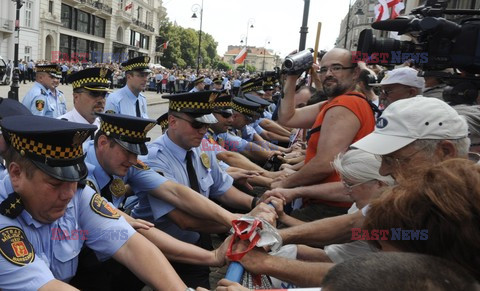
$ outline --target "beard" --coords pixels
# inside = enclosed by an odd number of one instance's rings
[[[324,92],[327,97],[335,97],[343,94],[347,92],[349,88],[350,87],[345,84],[343,84],[339,83],[337,79],[332,77],[328,77],[330,78],[325,79],[323,83],[323,88]],[[328,81],[332,81],[332,80],[336,82],[336,84],[332,83],[330,85],[326,85],[327,80]]]

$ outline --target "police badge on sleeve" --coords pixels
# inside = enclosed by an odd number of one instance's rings
[[[24,266],[34,261],[35,255],[33,247],[26,236],[22,229],[14,226],[10,226],[4,228],[0,230],[0,254],[8,261],[18,266]]]

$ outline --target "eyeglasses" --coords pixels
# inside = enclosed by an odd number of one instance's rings
[[[176,118],[178,118],[188,122],[191,126],[192,128],[197,129],[207,128],[211,125],[208,124],[199,122],[195,120],[190,120],[180,117],[176,115],[172,115]]]
[[[343,186],[345,187],[348,193],[352,192],[355,187],[359,186],[364,184],[375,180],[376,179],[372,179],[365,181],[351,185],[352,184],[349,184],[343,180],[342,181]]]
[[[418,150],[404,157],[397,158],[389,156],[383,155],[375,155],[376,159],[381,162],[383,161],[386,165],[391,166],[395,164],[395,163],[398,165],[402,163],[403,162],[407,161],[416,154],[424,150],[427,147],[423,147]]]
[[[231,117],[232,115],[232,113],[220,111],[214,111],[214,113],[220,114],[222,117],[227,119]]]
[[[350,69],[352,69],[356,67],[356,66],[345,67],[341,65],[337,64],[338,65],[334,65],[327,67],[321,67],[317,72],[317,73],[322,74],[326,74],[328,71],[329,70],[334,74],[335,74],[343,70]]]

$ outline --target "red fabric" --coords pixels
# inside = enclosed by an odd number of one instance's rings
[[[257,232],[254,237],[251,241],[247,249],[241,252],[235,253],[232,252],[232,248],[237,238],[241,240],[249,240],[255,231],[256,232],[257,228],[262,229],[262,222],[257,219],[255,219],[251,228],[248,232],[244,231],[250,226],[249,222],[240,220],[233,220],[232,224],[234,231],[233,237],[230,242],[226,254],[228,258],[232,261],[237,261],[241,260],[246,253],[255,247],[256,244],[260,238],[260,236]]]
[[[337,106],[341,106],[345,107],[354,113],[359,120],[361,125],[351,144],[357,141],[372,132],[375,126],[375,120],[373,112],[367,101],[357,96],[347,95],[349,93],[338,96],[324,104],[320,109],[320,111],[312,128],[315,128],[322,125],[326,112],[331,108]],[[317,154],[317,147],[321,131],[317,131],[310,136],[306,152],[305,165]],[[323,203],[331,206],[344,207],[350,207],[352,203],[322,200],[321,198],[316,200],[303,201],[307,203]],[[322,183],[341,181],[338,173],[334,171],[326,178],[319,183]],[[362,96],[364,96],[361,93],[355,92],[351,92]]]

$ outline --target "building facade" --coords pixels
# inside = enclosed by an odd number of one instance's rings
[[[28,61],[31,60],[37,61],[39,54],[39,47],[38,36],[40,30],[39,1],[29,0],[25,0],[20,10],[20,18],[19,25],[20,29],[19,38],[19,59]],[[13,63],[14,55],[14,46],[16,38],[15,27],[16,3],[10,0],[8,1],[0,1],[0,54],[6,61],[10,59]]]
[[[275,66],[278,66],[279,61],[279,57],[269,50],[264,47],[257,48],[257,47],[248,46],[247,55],[246,59],[244,61],[243,65],[247,65],[246,64],[254,66],[258,72],[265,71],[269,71],[273,70]],[[243,46],[238,46],[228,45],[228,51],[223,55],[223,60],[233,66],[238,66],[234,61],[235,58],[243,48]]]
[[[151,56],[154,62],[158,56],[156,38],[159,30],[160,20],[167,16],[161,0],[27,0],[21,9],[20,20],[20,40],[19,59],[28,59],[52,61],[67,61],[118,62],[131,57],[145,55]],[[13,59],[15,3],[10,0],[0,1],[0,54],[6,59]]]

